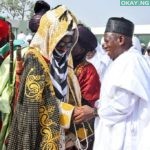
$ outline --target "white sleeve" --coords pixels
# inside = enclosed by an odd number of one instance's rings
[[[116,91],[117,91],[115,95],[112,99],[108,100],[107,101],[103,106],[102,104],[98,110],[98,113],[101,119],[108,125],[113,125],[127,118],[133,111],[134,108],[135,110],[135,105],[138,99],[138,97],[132,93],[129,92],[123,89],[118,88]]]

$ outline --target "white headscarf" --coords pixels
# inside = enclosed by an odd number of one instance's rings
[[[133,36],[132,40],[132,44],[135,49],[136,49],[141,53],[142,53],[141,49],[142,49],[140,41],[136,36]]]
[[[98,42],[96,49],[95,48],[96,52],[95,54],[92,58],[88,59],[87,60],[87,61],[93,64],[96,69],[99,76],[100,80],[101,81],[104,75],[106,69],[109,64],[110,64],[111,60],[110,58],[100,44]]]

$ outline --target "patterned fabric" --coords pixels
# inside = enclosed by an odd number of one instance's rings
[[[68,129],[69,127],[68,132],[73,134],[74,139],[78,139],[78,135],[76,133],[76,129],[78,129],[71,121],[72,111],[73,113],[74,106],[81,106],[81,96],[79,84],[74,72],[73,68],[72,59],[69,53],[67,59],[67,89],[66,102],[72,105],[65,107],[61,101],[56,98],[56,92],[50,76],[51,68],[52,68],[49,62],[48,66],[43,57],[47,58],[52,63],[52,58],[53,52],[58,42],[67,34],[68,30],[72,30],[76,28],[76,20],[70,11],[63,6],[58,6],[58,7],[48,12],[42,16],[38,30],[33,39],[30,46],[25,62],[21,83],[16,112],[13,118],[12,126],[10,135],[9,140],[8,150],[14,150],[19,149],[23,150],[27,149],[31,150],[33,149],[64,150],[63,148],[65,143],[63,139],[67,137],[66,132],[63,128],[65,125]],[[82,131],[86,132],[85,137],[94,132],[88,127],[83,126],[85,127]],[[78,36],[76,36],[73,43],[72,48],[75,44]],[[72,123],[73,129],[70,127],[70,123]],[[76,34],[79,32],[75,30]],[[68,112],[65,108],[69,109]],[[62,126],[60,128],[60,122]],[[65,137],[63,136],[65,131]],[[75,141],[73,141],[75,146]]]
[[[76,67],[75,72],[76,74],[80,85],[82,97],[82,105],[86,105],[87,104],[93,107],[94,107],[95,101],[99,99],[100,91],[100,84],[99,77],[96,70],[92,64],[86,61],[85,61],[81,63]]]
[[[50,76],[53,83],[54,89],[57,97],[61,100],[65,98],[67,93],[67,62],[68,56],[71,50],[66,54],[61,64],[56,61],[55,57],[57,54],[58,55],[55,50],[55,55],[54,54],[54,50],[59,41],[66,35],[68,34],[68,32],[76,28],[77,28],[77,22],[75,18],[71,12],[64,6],[61,6],[61,5],[49,11],[44,15],[42,16],[38,30],[33,39],[30,46],[33,47],[37,48],[45,58],[49,59],[51,63],[50,70],[51,70],[51,74]],[[75,44],[77,40],[77,38],[73,42],[72,49]],[[67,58],[66,56],[67,54]]]
[[[67,94],[67,64],[66,55],[62,58],[61,62],[58,62],[56,58],[55,60],[55,56],[56,54],[54,55],[53,53],[52,57],[51,70],[51,74],[50,78],[51,77],[54,88],[57,98],[61,100],[61,101],[65,101],[64,99]]]
[[[8,146],[7,150],[26,149],[30,150],[33,149],[40,149],[59,150],[59,140],[60,134],[58,105],[56,100],[54,96],[54,92],[51,88],[51,83],[49,79],[49,69],[45,61],[41,55],[38,51],[29,51],[25,61],[25,67],[23,72],[22,79],[18,101],[16,111],[13,117],[12,125],[9,140]]]
[[[51,10],[46,12],[42,17],[40,21],[40,24],[38,30],[34,36],[30,45],[30,46],[38,49],[44,57],[48,59],[52,59],[51,57],[52,53],[56,46],[59,41],[66,35],[68,30],[72,30],[76,28],[77,28],[77,23],[76,19],[73,15],[65,6],[61,5]],[[77,39],[77,37],[74,42],[74,44],[76,43]]]

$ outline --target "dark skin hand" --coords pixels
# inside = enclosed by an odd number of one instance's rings
[[[84,122],[93,118],[94,116],[94,108],[91,107],[87,105],[83,105],[85,106],[77,107],[76,110],[73,115],[74,121],[77,125],[78,124]]]

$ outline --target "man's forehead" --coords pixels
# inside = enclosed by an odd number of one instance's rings
[[[115,34],[115,33],[110,32],[106,32],[105,34],[104,32],[104,39],[109,38],[114,38]]]

